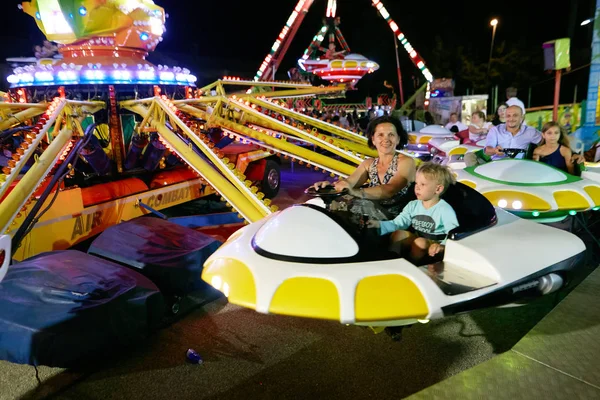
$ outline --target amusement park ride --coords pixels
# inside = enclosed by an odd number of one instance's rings
[[[352,87],[364,76],[377,70],[379,65],[359,54],[352,53],[339,28],[340,18],[336,16],[337,0],[328,0],[326,15],[323,26],[313,38],[309,46],[298,61],[298,65],[304,73],[313,74],[326,81],[344,83]],[[299,0],[293,11],[261,65],[254,78],[255,81],[263,81],[273,78],[298,30],[305,16],[315,0]],[[433,77],[422,59],[401,31],[380,0],[372,0],[372,4],[389,26],[408,54],[411,60],[420,71],[428,82],[433,82]],[[327,48],[323,47],[324,38],[328,38]],[[342,50],[336,51],[336,39]]]
[[[314,87],[306,83],[244,80],[229,76],[203,88],[195,88],[196,78],[185,68],[152,65],[145,58],[160,42],[165,29],[165,11],[150,0],[75,1],[67,5],[58,1],[33,0],[22,4],[22,10],[31,16],[48,39],[58,43],[61,57],[52,63],[17,67],[8,78],[11,87],[0,104],[0,141],[2,145],[0,180],[0,232],[12,236],[13,258],[20,260],[44,251],[65,249],[96,235],[111,225],[217,192],[246,221],[256,221],[275,210],[268,197],[276,194],[280,182],[279,165],[281,156],[338,176],[346,176],[366,157],[375,153],[366,146],[366,138],[356,133],[295,112],[276,99],[338,93],[345,90],[345,86]],[[335,154],[336,159],[323,155],[322,150]]]

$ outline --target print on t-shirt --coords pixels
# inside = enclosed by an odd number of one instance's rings
[[[430,216],[426,215],[417,215],[412,218],[411,224],[413,228],[417,231],[424,233],[429,234],[435,231],[436,227],[436,223]]]

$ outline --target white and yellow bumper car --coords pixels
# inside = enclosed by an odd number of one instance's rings
[[[582,177],[574,176],[543,163],[529,160],[505,159],[467,168],[455,170],[458,181],[473,188],[485,196],[493,205],[504,209],[523,218],[532,218],[542,222],[552,222],[561,220],[570,215],[591,210],[600,210],[600,181],[589,179],[584,172]]]
[[[499,208],[494,208],[483,196],[462,184],[457,184],[443,196],[454,207],[461,225],[450,234],[443,259],[428,266],[415,265],[404,258],[392,258],[382,246],[376,247],[366,231],[344,214],[311,204],[299,204],[275,213],[236,232],[205,263],[201,278],[226,295],[230,302],[263,313],[332,320],[345,324],[380,326],[397,326],[421,322],[475,309],[519,303],[556,291],[567,284],[585,249],[584,243],[571,233],[519,218]]]

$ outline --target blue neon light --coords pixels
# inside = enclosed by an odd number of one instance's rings
[[[133,84],[137,83],[152,84],[189,85],[194,86],[197,78],[187,72],[162,71],[148,70],[129,70],[125,69],[105,70],[97,69],[97,65],[83,70],[65,69],[57,71],[44,70],[35,72],[22,71],[11,75],[7,79],[11,87],[30,86],[44,86],[56,84],[83,84],[92,83],[96,84],[100,83],[105,84]]]
[[[142,32],[140,35],[140,39],[144,41],[148,40],[149,39],[149,35],[145,32]]]
[[[41,17],[40,12],[36,12],[35,17],[37,18],[35,19],[41,20]]]
[[[87,9],[83,6],[81,7],[80,7],[78,11],[81,16],[85,16],[87,13]]]

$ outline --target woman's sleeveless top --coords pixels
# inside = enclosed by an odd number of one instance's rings
[[[564,158],[560,152],[561,146],[559,146],[556,151],[548,155],[540,157],[540,161],[547,164],[559,169],[564,170],[562,171],[568,172],[566,162]]]
[[[377,167],[379,162],[379,158],[375,158],[368,170],[369,182],[369,187],[373,187],[385,184],[388,184],[398,169],[398,154],[395,154],[389,166],[384,175],[380,180]],[[409,185],[407,185],[391,198],[387,199],[379,200],[378,203],[387,210],[390,215],[398,215],[401,211],[400,207],[401,205],[400,199],[406,194]]]

